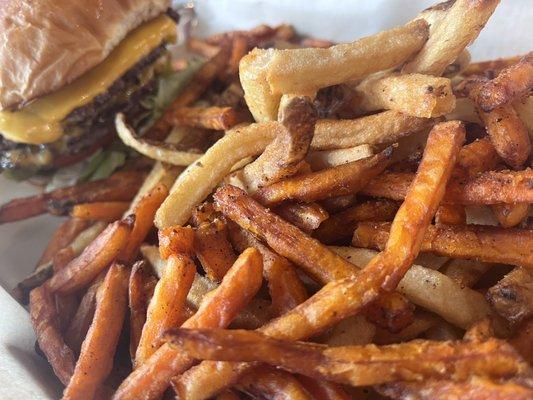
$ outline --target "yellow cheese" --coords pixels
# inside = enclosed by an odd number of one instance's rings
[[[165,40],[175,36],[176,26],[173,20],[164,15],[142,25],[130,33],[109,55],[104,61],[70,84],[53,93],[40,98],[19,110],[13,111],[5,110],[0,112],[0,133],[9,140],[31,144],[39,144],[52,142],[60,138],[63,133],[60,122],[73,110],[90,102],[95,96],[106,91],[108,87],[138,62],[142,58],[148,54]]]

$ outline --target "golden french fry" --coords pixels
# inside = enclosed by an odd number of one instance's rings
[[[158,232],[159,246],[159,252],[164,260],[172,255],[181,254],[192,256],[194,255],[194,247],[195,231],[189,226],[181,227],[183,226],[174,226],[163,229]]]
[[[397,333],[391,333],[384,329],[377,328],[372,341],[379,345],[398,343],[412,340],[418,337],[434,325],[439,318],[433,314],[423,311],[417,310],[414,315],[414,319],[412,323]]]
[[[514,57],[501,58],[490,60],[470,63],[466,69],[461,74],[467,77],[474,75],[478,75],[487,76],[488,78],[492,78],[500,73],[503,69],[507,68],[516,63],[523,57],[521,56],[512,56]]]
[[[311,400],[310,395],[298,380],[291,374],[285,371],[268,366],[259,366],[240,380],[237,386],[239,390],[255,397],[269,399],[278,398],[281,400]]]
[[[496,204],[491,207],[494,214],[500,225],[505,228],[509,228],[514,227],[518,225],[523,221],[528,218],[530,205],[525,203],[519,203],[517,204]]]
[[[323,222],[328,219],[329,215],[325,209],[316,203],[284,203],[274,209],[274,212],[282,217],[282,218],[296,226],[305,232],[309,233],[318,228],[321,224]]]
[[[435,218],[435,223],[438,225],[442,224],[447,225],[462,225],[466,224],[467,219],[466,212],[464,206],[457,204],[444,204],[439,207],[436,213]]]
[[[72,217],[84,220],[98,220],[108,222],[113,222],[119,219],[129,207],[130,202],[97,202],[93,203],[84,203],[75,205],[69,213]]]

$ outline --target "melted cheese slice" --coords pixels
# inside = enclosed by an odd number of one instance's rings
[[[141,59],[162,43],[166,39],[174,38],[176,31],[176,26],[173,20],[167,16],[163,15],[140,26],[130,33],[109,55],[104,61],[70,84],[50,94],[40,98],[19,110],[13,111],[5,110],[0,112],[0,133],[9,140],[31,144],[39,144],[52,142],[60,138],[64,134],[60,122],[74,109],[87,104],[97,95],[104,92],[118,79]]]

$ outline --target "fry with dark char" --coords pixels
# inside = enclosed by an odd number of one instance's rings
[[[254,249],[247,249],[237,260],[234,265],[228,272],[219,287],[204,298],[198,311],[181,326],[195,328],[203,327],[208,328],[227,326],[255,295],[261,286],[262,280],[262,264],[261,257],[258,251]],[[126,399],[157,399],[162,395],[169,385],[172,377],[182,372],[191,366],[193,360],[179,350],[172,348],[164,343],[146,362],[129,375],[122,383],[113,396],[113,400]]]
[[[524,56],[515,64],[511,65],[500,71],[497,77],[490,81],[483,84],[476,96],[476,101],[485,112],[489,112],[495,109],[511,102],[516,99],[527,96],[533,87],[533,51]]]
[[[533,270],[533,231],[524,229],[504,229],[499,227],[476,225],[437,225],[433,225],[428,227],[422,243],[421,252],[431,252],[446,257],[472,259],[487,262],[510,264],[524,267]],[[352,245],[359,247],[367,247],[379,249],[385,248],[388,238],[390,223],[384,222],[360,222],[354,234]]]
[[[291,374],[285,371],[268,366],[261,365],[245,376],[236,386],[239,390],[254,397],[269,400],[311,400],[312,398],[299,381]]]
[[[465,136],[465,132],[461,123],[453,121],[437,125],[430,134],[422,161],[417,172],[417,176],[404,203],[396,215],[394,222],[397,232],[391,239],[387,249],[373,260],[363,271],[356,276],[331,282],[304,303],[261,328],[261,332],[269,336],[289,340],[297,340],[311,336],[333,325],[347,316],[355,314],[378,297],[381,287],[389,290],[395,287],[411,265],[418,252],[425,232],[443,196],[445,187]],[[202,363],[185,373],[175,384],[181,399],[198,398],[205,399],[232,384],[250,368],[250,364],[220,363]],[[215,201],[229,205],[237,198],[242,197],[242,192],[237,189],[225,187],[216,191]],[[209,375],[209,385],[201,385]],[[247,225],[252,222],[247,217]]]
[[[30,294],[30,301],[29,306],[31,322],[36,335],[39,346],[53,369],[55,374],[64,385],[67,385],[73,373],[76,358],[73,352],[65,343],[60,332],[58,315],[56,310],[53,296],[44,285],[32,290]]]
[[[310,202],[343,195],[354,194],[367,184],[370,180],[382,172],[389,164],[392,154],[392,146],[376,155],[360,160],[315,172],[292,177],[265,187],[257,191],[254,196],[261,203],[268,206],[272,206],[287,200],[292,200],[304,202]]]
[[[241,122],[243,122],[238,113],[234,108],[228,107],[208,107],[204,108],[200,107],[176,107],[169,113],[165,117],[168,123],[174,126],[186,126],[217,130],[226,130]]]
[[[366,386],[402,380],[419,382],[425,379],[449,379],[456,382],[468,379],[472,374],[494,378],[503,378],[527,373],[528,365],[509,344],[502,340],[492,339],[482,342],[471,342],[465,341],[445,342],[417,340],[406,343],[377,347],[376,345],[332,347],[311,343],[290,341],[271,338],[258,332],[239,330],[228,330],[216,329],[177,329],[164,334],[164,339],[172,346],[181,349],[194,358],[207,360],[263,362],[273,365],[317,379],[324,379],[353,386]]]
[[[87,220],[97,220],[109,222],[113,222],[121,218],[124,213],[128,210],[130,202],[96,202],[94,203],[85,203],[74,205],[70,213],[71,217]]]
[[[80,355],[71,379],[63,393],[63,399],[92,399],[99,388],[112,370],[113,360],[126,312],[127,306],[127,295],[129,270],[118,264],[113,264],[108,271],[96,295],[96,308],[92,324],[82,345]]]

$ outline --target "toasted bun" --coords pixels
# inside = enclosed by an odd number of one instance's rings
[[[170,0],[0,0],[0,109],[16,106],[53,91],[71,82],[102,61],[121,40],[132,30],[144,22],[158,16],[169,7]]]

